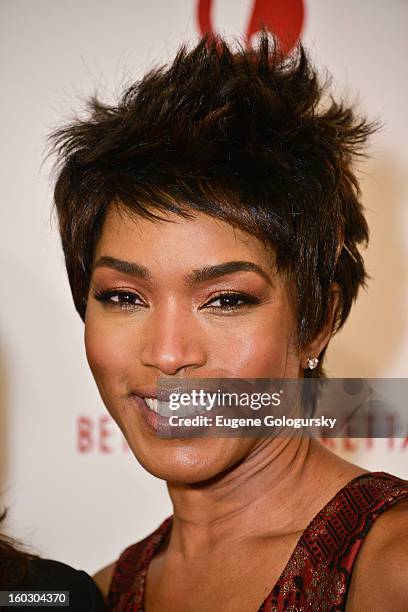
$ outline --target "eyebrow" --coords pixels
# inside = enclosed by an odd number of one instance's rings
[[[148,269],[141,265],[134,262],[130,262],[119,259],[109,256],[101,256],[96,262],[92,269],[92,273],[96,268],[103,267],[108,267],[123,273],[129,275],[148,281],[151,280],[152,276]]]
[[[211,266],[204,266],[203,268],[194,270],[187,275],[187,284],[193,284],[200,283],[218,278],[230,273],[245,271],[251,271],[256,273],[266,280],[271,285],[273,284],[269,275],[258,265],[249,261],[231,261]]]
[[[237,261],[230,261],[223,263],[192,270],[185,278],[185,283],[190,286],[219,278],[228,274],[243,271],[249,271],[257,273],[260,276],[269,284],[273,286],[272,279],[262,267],[250,261],[239,260]],[[123,273],[143,280],[152,281],[152,276],[149,270],[144,266],[135,262],[126,261],[109,256],[101,256],[94,265],[92,271],[100,267],[108,267]]]

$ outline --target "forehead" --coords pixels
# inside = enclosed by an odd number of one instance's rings
[[[161,260],[169,265],[173,262],[184,263],[193,267],[198,263],[215,263],[226,259],[248,259],[274,269],[274,254],[272,248],[265,245],[256,237],[222,220],[198,212],[188,219],[173,213],[159,213],[166,220],[150,220],[133,214],[121,206],[111,205],[107,212],[100,237],[96,245],[95,258],[106,255],[127,259],[144,260],[145,262]]]

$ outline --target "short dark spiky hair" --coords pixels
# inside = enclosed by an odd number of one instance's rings
[[[326,95],[327,83],[322,84],[301,43],[289,57],[284,57],[277,43],[263,33],[256,49],[231,48],[224,40],[204,38],[191,50],[183,46],[170,66],[154,69],[126,91],[116,106],[103,105],[94,97],[89,103],[89,116],[54,132],[51,138],[59,161],[54,195],[66,265],[75,307],[84,320],[94,251],[108,206],[116,202],[136,215],[159,219],[160,213],[170,211],[185,217],[200,212],[219,218],[258,237],[274,251],[278,270],[292,275],[296,289],[299,346],[311,340],[326,320],[329,304],[329,286],[335,280],[341,288],[341,301],[334,330],[343,326],[360,286],[365,284],[366,272],[357,246],[368,241],[368,230],[361,203],[358,183],[352,167],[355,158],[363,154],[367,137],[378,127],[363,118],[357,118],[353,108]],[[321,374],[320,367],[313,371],[314,376]]]

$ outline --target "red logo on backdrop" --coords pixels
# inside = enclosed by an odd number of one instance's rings
[[[107,413],[98,416],[82,415],[77,417],[76,438],[78,454],[99,454],[130,453],[128,443],[111,417]],[[335,452],[353,453],[359,451],[375,451],[376,438],[353,438],[353,432],[346,432],[347,436],[340,438],[321,438],[320,441]],[[389,419],[389,437],[387,441],[387,451],[397,453],[408,452],[408,435],[404,438],[394,438],[395,420]]]
[[[304,7],[303,0],[253,0],[252,12],[245,33],[245,38],[248,46],[250,46],[252,38],[263,27],[270,32],[276,34],[281,43],[283,52],[287,53],[292,49],[299,37],[301,32],[304,20]],[[198,0],[197,11],[198,26],[201,34],[215,34],[212,22],[212,14],[213,0]]]

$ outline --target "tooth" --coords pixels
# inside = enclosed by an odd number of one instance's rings
[[[196,415],[196,414],[205,412],[208,403],[204,402],[198,406],[188,405],[184,405],[180,406],[176,414],[181,417],[187,417]],[[158,407],[158,399],[145,397],[144,399],[149,409],[163,416],[169,416],[170,412],[169,413],[168,403],[162,399],[161,404],[161,412],[159,412]]]
[[[150,398],[145,397],[144,400],[145,398],[145,402],[150,409],[151,409],[150,400]]]
[[[145,401],[146,403],[151,410],[157,413],[158,409],[157,408],[157,399],[153,398],[147,398],[146,396]]]

